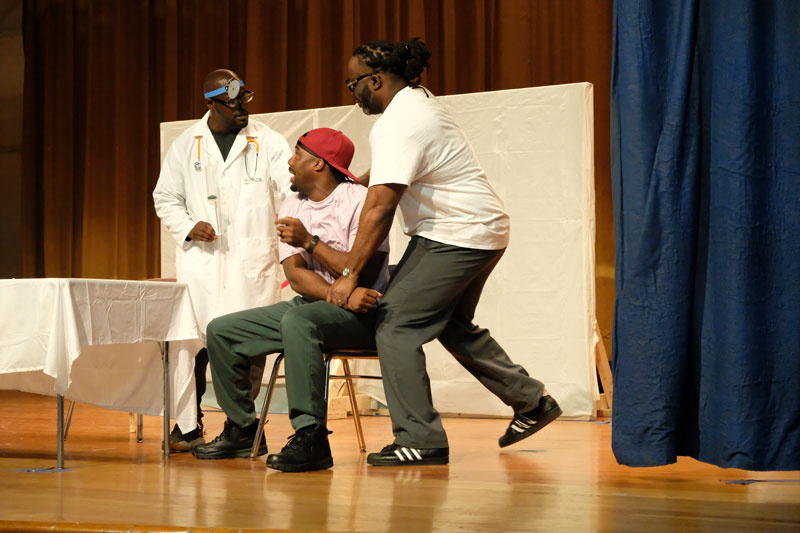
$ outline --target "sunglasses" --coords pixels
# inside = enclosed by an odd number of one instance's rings
[[[359,82],[365,78],[375,75],[379,74],[379,71],[375,71],[370,73],[359,76],[352,80],[345,80],[345,84],[348,89],[351,93],[354,93],[356,87]]]

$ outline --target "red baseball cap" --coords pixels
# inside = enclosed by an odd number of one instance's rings
[[[357,183],[360,182],[349,169],[349,165],[352,160],[354,152],[354,146],[351,140],[345,135],[341,131],[329,128],[317,128],[306,133],[298,139],[298,143],[317,156],[323,159],[330,165],[344,174],[348,178]]]

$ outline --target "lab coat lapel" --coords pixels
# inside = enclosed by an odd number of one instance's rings
[[[216,164],[223,165],[223,158],[216,141],[214,138],[208,125],[208,118],[210,114],[208,111],[198,126],[199,132],[196,134],[204,136],[201,143],[202,148],[210,159],[213,159]]]
[[[236,159],[242,155],[247,144],[247,138],[250,126],[249,125],[245,128],[242,128],[238,133],[236,137],[226,160],[223,166],[223,170],[227,170],[228,167],[233,164]]]
[[[201,195],[201,204],[206,214],[206,219],[211,222],[217,232],[220,230],[218,218],[216,212],[216,203],[211,202],[208,198],[209,194],[219,194],[219,181],[220,177],[219,170],[222,164],[222,156],[217,144],[207,124],[210,113],[206,113],[202,120],[194,126],[193,136],[196,143],[196,136],[201,136],[200,143],[201,159],[205,164],[203,171],[196,173],[198,181],[196,185]]]

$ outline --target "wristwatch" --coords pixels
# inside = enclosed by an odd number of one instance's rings
[[[312,254],[314,249],[318,243],[320,239],[318,235],[313,235],[311,239],[310,243],[306,249],[307,253],[310,255]]]
[[[350,267],[345,267],[342,272],[342,277],[353,279],[357,279],[357,275],[351,272],[352,271],[348,268]]]

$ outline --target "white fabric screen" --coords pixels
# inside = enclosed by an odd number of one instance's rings
[[[595,371],[594,194],[592,84],[584,83],[448,96],[439,98],[466,132],[482,164],[511,217],[511,240],[508,250],[487,283],[474,322],[490,330],[514,361],[524,366],[531,375],[544,382],[568,417],[588,417],[594,415],[594,401],[598,395]],[[425,347],[436,409],[443,413],[491,415],[510,415],[512,411],[486,390],[435,341]],[[370,167],[369,134],[374,118],[365,116],[356,105],[257,115],[251,116],[284,135],[292,148],[298,137],[310,129],[323,126],[342,130],[357,147],[351,168],[357,176]],[[174,277],[174,243],[169,235],[162,232],[162,277]],[[162,123],[162,158],[173,139],[193,121]],[[395,226],[391,235],[391,262],[398,262],[408,239]],[[379,382],[362,382],[358,389],[384,401],[383,391]]]

